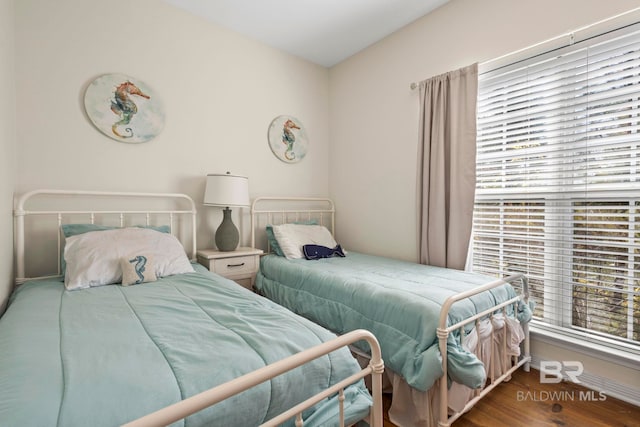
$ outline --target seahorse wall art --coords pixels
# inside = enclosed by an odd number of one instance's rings
[[[297,119],[291,116],[282,115],[275,118],[271,123],[269,129],[268,136],[270,147],[275,156],[287,163],[294,163],[298,162],[304,158],[308,150],[308,141],[305,129],[301,122]]]
[[[123,138],[129,138],[133,137],[133,131],[131,127],[127,127],[123,130],[127,131],[127,135],[123,135],[118,132],[118,127],[120,126],[129,125],[133,117],[138,111],[137,105],[134,102],[130,95],[136,95],[150,100],[150,97],[142,92],[135,84],[129,81],[127,81],[117,86],[114,92],[114,98],[111,102],[111,108],[112,112],[119,116],[120,120],[116,121],[112,126],[112,132],[117,136]]]
[[[164,108],[159,98],[150,87],[140,80],[121,74],[106,74],[97,78],[90,83],[85,93],[85,109],[94,126],[107,136],[120,142],[137,143],[149,141],[160,133],[164,126]]]
[[[295,159],[296,155],[293,149],[293,145],[295,142],[295,135],[293,131],[295,129],[300,129],[293,120],[289,119],[283,124],[282,142],[287,147],[284,155],[286,159],[292,161]]]

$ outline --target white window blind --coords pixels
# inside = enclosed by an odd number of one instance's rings
[[[640,26],[636,25],[481,75],[478,100],[477,178],[472,249],[473,271],[499,275],[509,272],[525,272],[529,277],[537,320],[599,340],[621,342],[637,346],[640,341]]]

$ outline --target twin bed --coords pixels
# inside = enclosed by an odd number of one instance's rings
[[[263,257],[256,282],[257,292],[340,335],[361,328],[372,331],[379,341],[393,398],[389,414],[392,422],[402,426],[448,426],[487,393],[522,365],[527,369],[530,360],[527,323],[531,316],[526,277],[519,274],[500,279],[472,273],[406,262],[351,252],[336,254],[336,250],[325,251],[328,257],[309,260],[304,250],[302,254],[295,248],[306,243],[343,250],[323,228],[334,230],[334,206],[330,199],[258,198],[252,204],[252,245],[266,249],[271,254]],[[369,354],[367,347],[356,344],[353,350],[365,357]],[[520,341],[524,341],[524,355],[520,349]]]
[[[0,419],[7,426],[223,425],[228,426],[279,425],[326,426],[364,422],[381,427],[381,374],[386,361],[385,379],[393,395],[389,416],[399,426],[447,426],[520,366],[529,367],[527,322],[530,316],[526,278],[518,274],[504,280],[350,252],[343,256],[306,260],[271,254],[263,257],[255,286],[265,299],[189,261],[195,254],[196,211],[193,201],[186,195],[165,194],[35,191],[18,198],[15,213],[17,287],[0,322]],[[252,206],[252,246],[269,249],[273,243],[288,255],[304,243],[333,244],[334,208],[330,199],[259,199]],[[295,235],[300,229],[322,231],[319,239],[307,234]],[[306,223],[289,231],[289,223]],[[371,375],[368,390],[363,379]],[[30,263],[35,274],[26,275]]]
[[[2,426],[144,426],[161,425],[208,426],[303,425],[307,426],[350,425],[363,419],[375,426],[383,425],[379,386],[383,365],[380,358],[362,370],[345,346],[363,339],[376,350],[377,340],[366,330],[339,337],[324,328],[189,261],[195,254],[195,204],[185,195],[159,194],[35,191],[17,199],[15,239],[18,286],[10,298],[6,313],[0,318],[0,418]],[[372,373],[374,386],[370,394],[362,379]],[[50,278],[38,271],[43,265],[54,268]],[[125,285],[130,265],[134,270],[132,285]],[[34,270],[39,278],[27,279],[26,270]],[[146,269],[139,261],[144,258]]]

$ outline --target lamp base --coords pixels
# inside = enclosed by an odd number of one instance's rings
[[[236,250],[239,243],[239,231],[232,221],[231,214],[232,211],[227,207],[223,211],[223,221],[217,229],[215,235],[215,243],[218,250],[226,252]]]

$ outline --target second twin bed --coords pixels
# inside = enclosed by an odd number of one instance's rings
[[[379,340],[393,397],[389,414],[392,421],[401,426],[449,425],[513,371],[529,362],[527,323],[531,318],[526,277],[517,274],[501,279],[479,274],[419,264],[342,250],[329,231],[334,229],[334,205],[330,199],[260,198],[254,201],[252,208],[252,244],[264,247],[270,254],[262,257],[256,284],[258,293],[339,334],[360,328],[370,330]],[[322,256],[307,257],[302,249],[307,244],[336,248]],[[367,355],[367,348],[355,347],[356,352]],[[524,340],[524,351],[521,358],[520,342]]]

